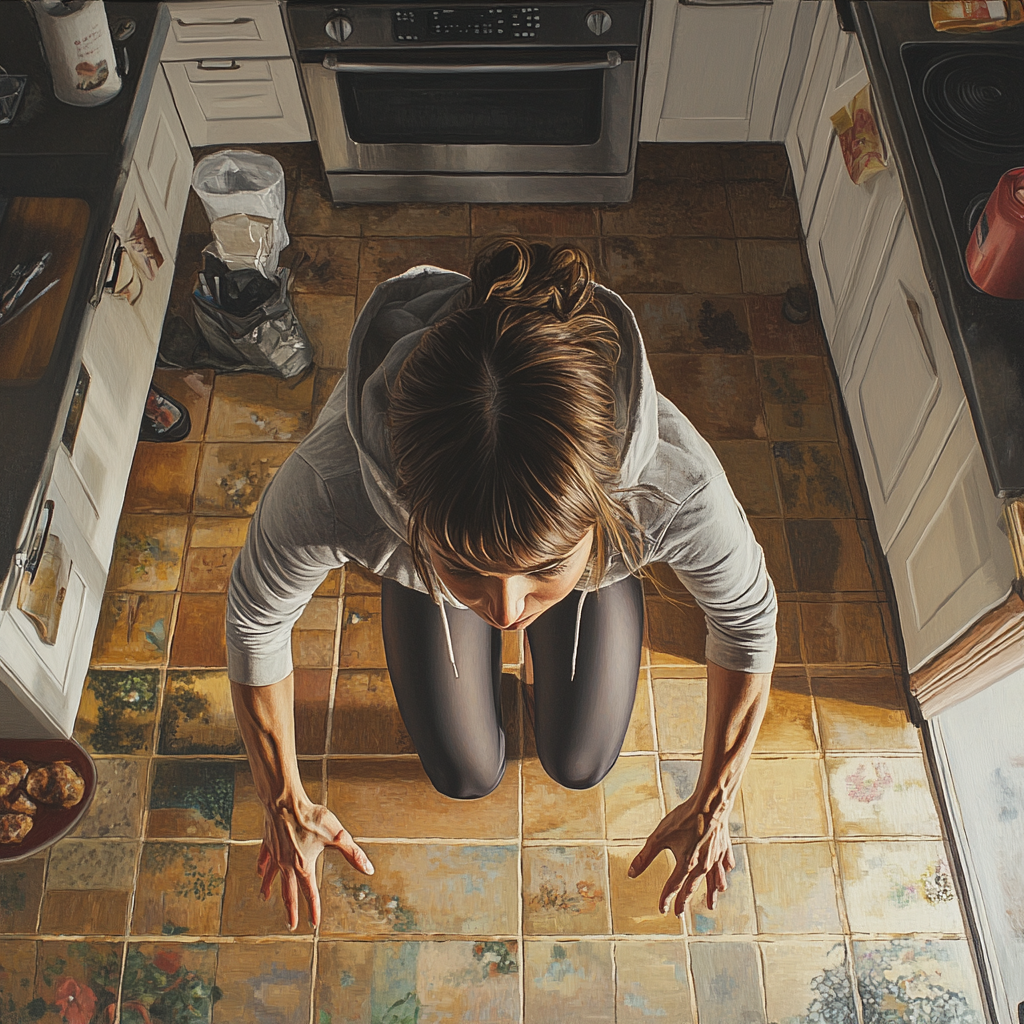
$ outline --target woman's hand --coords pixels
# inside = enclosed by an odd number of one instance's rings
[[[323,849],[330,847],[339,849],[352,866],[365,874],[374,874],[372,864],[333,812],[326,807],[306,799],[289,806],[265,808],[265,823],[263,840],[257,864],[257,872],[262,878],[261,892],[264,900],[269,899],[275,877],[280,874],[281,893],[288,916],[288,927],[291,932],[298,926],[300,891],[308,906],[311,924],[315,927],[320,923],[321,905],[316,876],[316,863]]]
[[[719,892],[724,892],[728,887],[726,876],[736,865],[728,830],[729,804],[723,800],[711,809],[702,808],[691,798],[668,813],[648,839],[645,845],[629,867],[629,877],[638,877],[663,849],[671,851],[675,859],[675,865],[662,891],[659,906],[661,913],[667,913],[671,905],[675,916],[682,916],[686,901],[698,890],[702,878],[707,882],[707,908],[714,910]]]

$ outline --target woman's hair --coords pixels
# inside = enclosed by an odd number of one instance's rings
[[[489,244],[476,258],[465,303],[430,328],[404,362],[391,388],[389,422],[399,495],[409,510],[409,542],[416,568],[432,592],[427,541],[484,571],[517,572],[566,556],[591,527],[595,528],[596,571],[599,576],[609,544],[637,563],[636,543],[628,532],[636,521],[610,493],[619,475],[620,439],[616,426],[614,382],[619,350],[618,332],[595,291],[594,266],[587,252],[568,246],[555,248],[508,237]]]

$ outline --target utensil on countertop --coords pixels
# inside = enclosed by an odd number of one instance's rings
[[[52,251],[46,251],[29,269],[21,271],[20,277],[12,281],[15,272],[24,265],[19,264],[8,280],[0,306],[0,323],[8,315],[24,293],[29,283],[41,274],[45,269],[52,257]]]
[[[57,277],[27,301],[16,307],[13,312],[9,315],[0,319],[0,326],[13,322],[17,317],[35,303],[60,282],[61,278]]]

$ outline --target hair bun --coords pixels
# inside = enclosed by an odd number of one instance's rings
[[[531,243],[517,237],[505,237],[488,244],[477,256],[472,269],[472,305],[479,306],[494,303],[549,311],[561,318],[567,319],[585,310],[594,301],[595,270],[592,259],[585,251],[569,246],[552,247],[543,243]]]

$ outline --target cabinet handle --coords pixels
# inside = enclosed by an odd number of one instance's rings
[[[30,582],[34,582],[35,577],[39,567],[49,534],[55,507],[54,501],[50,499],[44,503],[43,509],[46,519],[38,545],[33,545],[32,549],[28,555],[16,556],[16,564],[21,560],[21,567],[29,577]]]
[[[179,18],[174,19],[177,24],[182,27],[200,27],[210,25],[236,25],[250,23],[254,23],[254,19],[249,17],[240,17],[233,19],[220,19],[186,20]]]
[[[938,377],[938,367],[932,346],[923,322],[922,312],[918,303],[902,286],[906,302],[933,373]]]
[[[236,60],[216,60],[204,59],[197,62],[197,67],[199,70],[214,71],[227,71],[240,69],[241,65]]]
[[[415,64],[350,62],[340,61],[333,52],[324,57],[322,65],[326,70],[340,72],[419,74],[438,73],[526,73],[559,71],[612,70],[623,64],[620,53],[608,50],[605,59],[596,61],[517,64],[511,63],[481,64]]]

